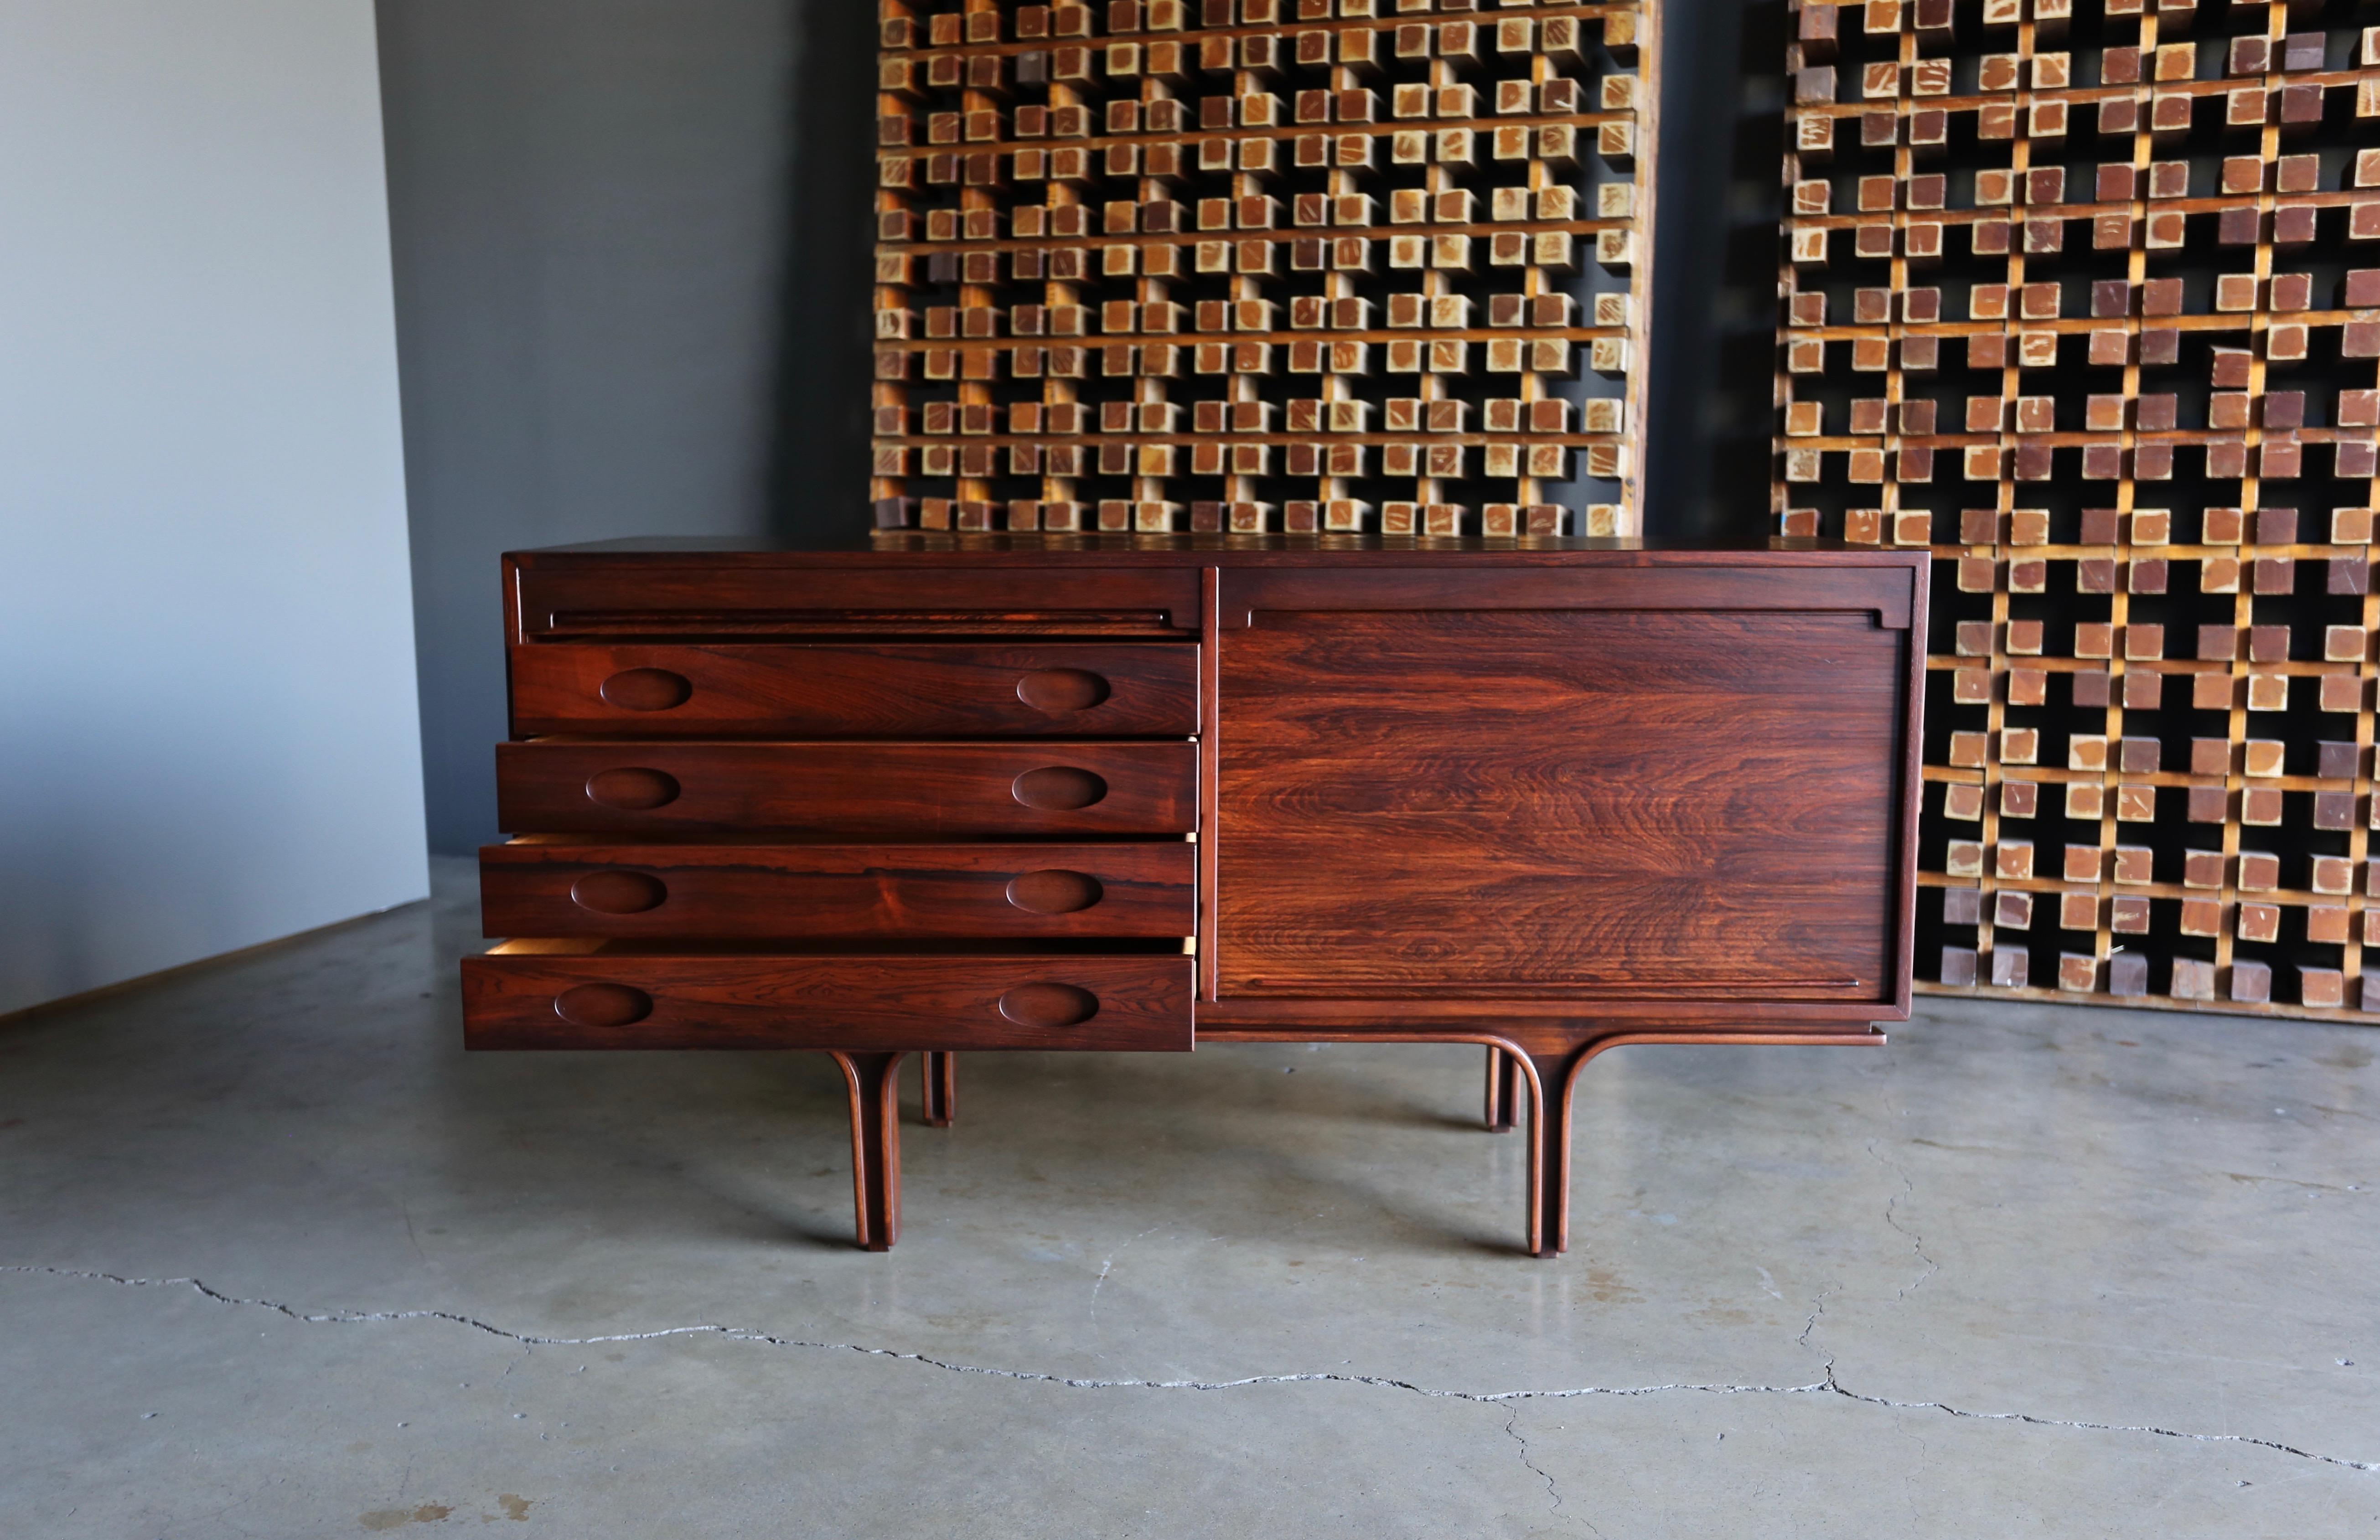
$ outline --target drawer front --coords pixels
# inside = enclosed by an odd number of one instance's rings
[[[1014,564],[976,557],[940,561],[925,550],[880,551],[870,553],[737,557],[648,552],[531,552],[506,557],[520,637],[793,636],[830,637],[913,635],[926,640],[961,627],[972,634],[1071,636],[1196,636],[1202,624],[1201,575],[1197,567],[1050,564],[1036,552]]]
[[[1187,937],[1195,930],[1195,846],[1177,841],[1159,843],[938,845],[502,844],[481,851],[481,897],[486,933],[494,936],[658,938]]]
[[[464,962],[466,1042],[470,1049],[818,1049],[964,1051],[997,1049],[1187,1051],[1192,1046],[1192,959],[1182,955],[626,955],[528,953],[480,956]]]
[[[546,742],[498,746],[499,812],[501,826],[514,831],[780,831],[805,835],[863,835],[916,838],[1187,833],[1196,828],[1196,744],[789,744]]]
[[[710,736],[745,733],[780,737],[963,735],[1191,735],[1197,721],[1197,649],[1193,644],[528,645],[514,649],[511,666],[514,730],[522,734],[600,732],[644,736]]]

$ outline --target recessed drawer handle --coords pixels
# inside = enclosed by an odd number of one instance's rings
[[[1006,895],[1013,906],[1037,914],[1057,915],[1079,912],[1097,905],[1103,897],[1103,886],[1096,878],[1075,871],[1053,868],[1022,874],[1007,885]]]
[[[610,869],[589,873],[572,885],[571,897],[578,906],[595,913],[618,916],[645,913],[660,906],[667,898],[667,886],[660,879],[647,873],[618,869]]]
[[[1038,810],[1052,811],[1080,810],[1102,801],[1108,794],[1108,783],[1098,774],[1079,768],[1052,766],[1029,770],[1016,777],[1012,791],[1017,802]]]
[[[1018,986],[1002,996],[997,1005],[1002,1016],[1020,1025],[1050,1028],[1078,1025],[1095,1017],[1100,1006],[1098,998],[1087,990],[1062,983],[1043,981]]]
[[[682,674],[657,668],[638,668],[616,673],[604,681],[598,692],[606,702],[621,709],[641,712],[664,711],[684,704],[693,695],[692,684]]]
[[[557,996],[553,1003],[557,1015],[575,1025],[600,1028],[625,1026],[644,1020],[653,1010],[652,997],[638,988],[616,984],[598,983],[577,986]]]
[[[638,811],[655,809],[677,800],[682,789],[674,777],[660,770],[644,768],[619,768],[598,772],[588,781],[585,794],[594,803],[618,810]]]
[[[1015,694],[1024,704],[1051,715],[1085,710],[1104,702],[1111,693],[1109,682],[1097,673],[1075,669],[1047,669],[1026,674],[1018,682]]]

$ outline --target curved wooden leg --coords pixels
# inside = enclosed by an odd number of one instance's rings
[[[923,1121],[929,1127],[949,1127],[954,1115],[955,1097],[955,1053],[928,1050],[920,1053]]]
[[[1531,1141],[1528,1242],[1532,1253],[1542,1257],[1556,1256],[1567,1249],[1571,1150],[1570,1095],[1572,1072],[1587,1051],[1582,1049],[1560,1055],[1531,1055],[1537,1079],[1531,1108]]]
[[[1512,1132],[1516,1126],[1524,1088],[1519,1061],[1500,1049],[1490,1045],[1487,1049],[1486,1085],[1484,1110],[1484,1123],[1488,1132],[1497,1133]]]
[[[900,1217],[900,1184],[897,1101],[897,1070],[903,1052],[852,1052],[834,1050],[832,1056],[844,1071],[849,1094],[854,1158],[856,1241],[868,1251],[889,1251],[898,1238]]]

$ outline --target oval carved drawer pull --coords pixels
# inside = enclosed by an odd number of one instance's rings
[[[679,782],[665,772],[646,768],[619,768],[598,772],[588,781],[585,793],[591,801],[604,806],[625,811],[651,810],[676,801],[681,792]]]
[[[1013,794],[1019,803],[1038,810],[1053,811],[1079,810],[1103,801],[1109,790],[1106,781],[1095,773],[1079,768],[1052,766],[1029,770],[1018,776],[1013,785]]]
[[[1005,891],[1010,903],[1018,908],[1041,915],[1059,915],[1079,912],[1094,906],[1103,899],[1103,888],[1098,879],[1085,873],[1054,868],[1022,874],[1009,883]]]
[[[1066,984],[1044,981],[1017,986],[1002,996],[997,1005],[1002,1014],[1015,1024],[1031,1027],[1052,1028],[1075,1025],[1089,1021],[1100,1009],[1098,998],[1087,990]]]
[[[572,900],[580,907],[596,913],[619,916],[645,913],[660,906],[667,899],[666,884],[648,873],[613,869],[589,873],[580,878],[571,888]]]
[[[650,1014],[654,1002],[648,993],[631,987],[607,983],[593,983],[574,987],[555,998],[554,1011],[564,1020],[577,1025],[594,1028],[617,1027],[636,1024]]]
[[[1104,702],[1111,695],[1110,683],[1099,674],[1083,670],[1060,668],[1038,671],[1025,675],[1016,685],[1016,695],[1024,704],[1051,715],[1085,710]]]
[[[692,684],[682,674],[657,668],[638,668],[616,673],[604,681],[598,692],[606,702],[621,709],[642,712],[668,710],[685,703],[693,695]]]

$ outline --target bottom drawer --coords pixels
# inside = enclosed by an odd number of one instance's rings
[[[515,942],[463,963],[467,1048],[480,1049],[824,1049],[959,1051],[998,1049],[1186,1051],[1192,1048],[1192,957],[1172,952],[820,952],[635,949],[617,942]]]
[[[842,845],[746,843],[647,843],[546,838],[484,847],[480,888],[488,934],[548,938],[596,936],[654,941],[675,936],[711,940],[930,938],[1006,938],[1024,944],[1062,938],[1184,938],[1195,929],[1196,846],[1181,842]]]

